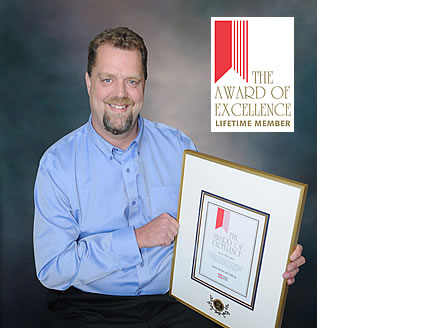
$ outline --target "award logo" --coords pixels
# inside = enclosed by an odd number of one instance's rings
[[[293,17],[245,18],[241,17],[223,18],[211,17],[211,132],[294,132],[294,22]]]
[[[228,228],[230,219],[230,211],[224,209],[219,207],[218,209],[217,207],[216,227],[215,228],[216,230],[222,226],[226,233],[228,232]]]
[[[215,248],[224,252],[229,256],[241,257],[242,249],[242,244],[239,239],[239,235],[233,231],[229,232],[230,215],[230,211],[220,207],[217,207],[217,214],[215,224],[215,231],[214,229],[211,245]],[[220,272],[217,277],[221,279],[227,281],[227,276],[223,276]],[[225,234],[221,233],[220,228],[224,229]]]

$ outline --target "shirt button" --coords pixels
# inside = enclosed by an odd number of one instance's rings
[[[133,207],[136,203],[136,201],[133,200],[132,203]]]
[[[110,156],[110,160],[114,159],[112,158],[114,157]]]
[[[141,263],[140,266],[143,267],[144,267],[144,263]]]
[[[137,291],[138,296],[139,295],[142,295],[142,291]]]
[[[127,167],[126,172],[129,173],[130,171],[129,167],[128,169]]]

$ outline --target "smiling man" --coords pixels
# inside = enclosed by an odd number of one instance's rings
[[[173,299],[168,294],[174,238],[178,234],[179,225],[176,221],[182,157],[185,149],[196,150],[195,144],[183,133],[166,125],[152,122],[140,116],[147,77],[147,51],[143,40],[139,35],[125,27],[106,29],[94,38],[89,47],[87,71],[85,76],[91,111],[88,122],[58,141],[46,151],[40,161],[35,187],[34,247],[37,277],[48,290],[47,304],[53,315],[55,327],[216,327],[216,325]],[[294,252],[284,276],[289,284],[293,283],[299,267],[305,261],[301,254],[302,249],[299,245]]]
[[[107,43],[97,47],[97,58],[89,58],[88,70],[85,76],[92,114],[92,124],[96,131],[100,135],[106,140],[112,144],[117,141],[123,142],[124,140],[131,141],[135,139],[137,135],[137,119],[143,104],[146,78],[147,73],[143,73],[142,64],[142,52],[135,50],[129,50],[117,48],[113,44]],[[121,148],[126,148],[124,143]]]

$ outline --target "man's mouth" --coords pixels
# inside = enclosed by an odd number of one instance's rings
[[[127,109],[129,105],[123,105],[111,104],[107,104],[115,111],[123,111]]]

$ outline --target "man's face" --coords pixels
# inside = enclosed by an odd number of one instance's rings
[[[86,73],[86,83],[89,96],[92,115],[92,123],[97,132],[102,136],[108,135],[130,135],[137,130],[137,117],[141,110],[143,104],[144,96],[145,81],[143,77],[143,71],[141,54],[139,50],[125,50],[113,47],[111,44],[103,44],[97,50],[97,55],[95,64],[92,69],[92,73],[91,77]]]

